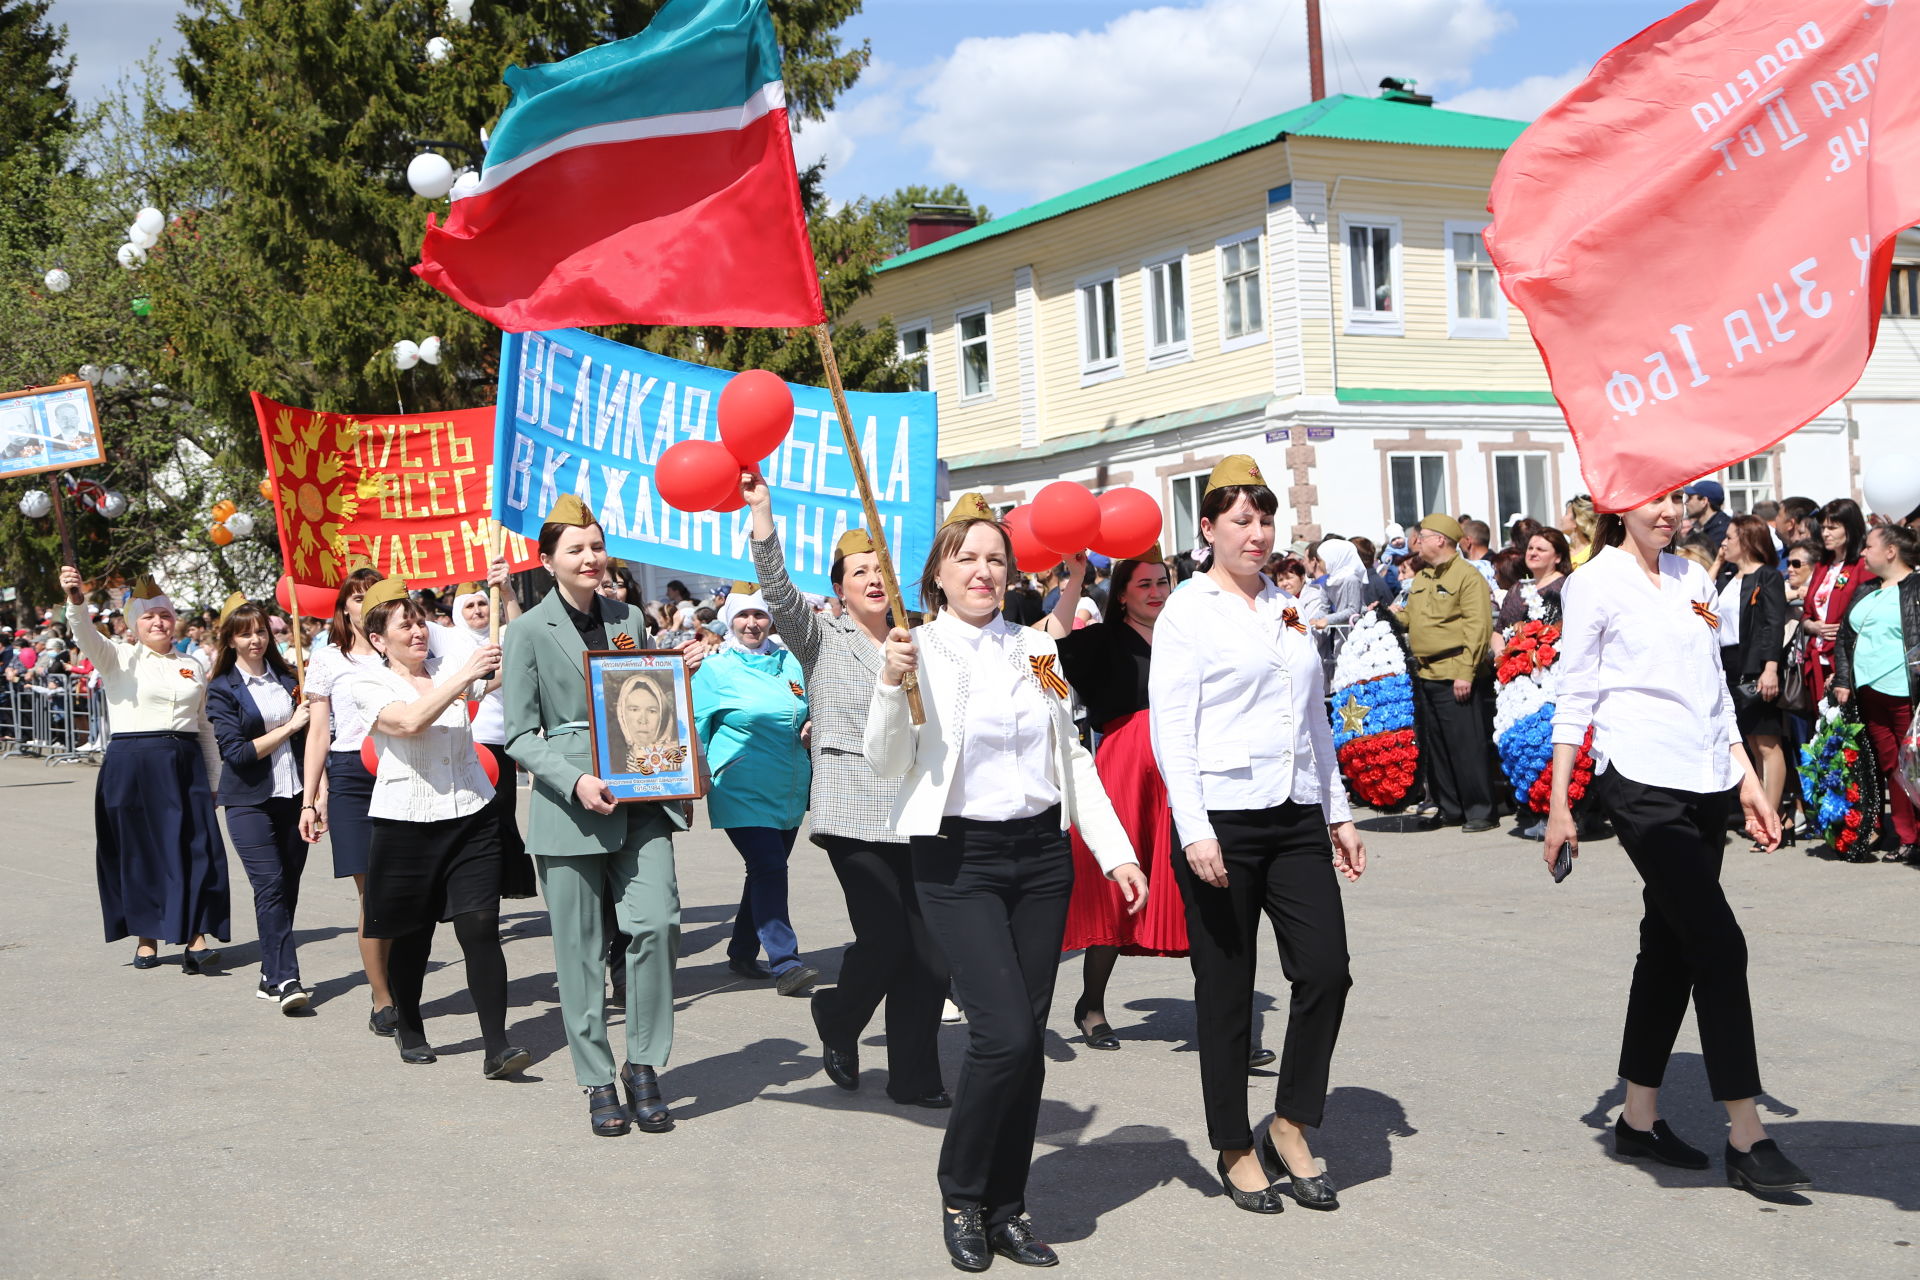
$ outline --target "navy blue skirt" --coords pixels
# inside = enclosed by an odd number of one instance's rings
[[[228,942],[230,938],[230,892],[225,849],[217,826],[212,794],[197,735],[181,732],[115,733],[105,753],[95,797],[96,865],[106,942],[132,936],[184,944],[203,933]]]
[[[367,770],[358,751],[348,752],[329,752],[327,759],[328,796],[328,825],[335,879],[369,873],[372,832],[369,810],[375,778]]]

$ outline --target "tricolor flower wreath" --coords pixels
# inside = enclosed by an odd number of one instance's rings
[[[1545,813],[1550,806],[1555,672],[1560,625],[1535,617],[1514,627],[1496,668],[1497,690],[1493,733],[1505,775],[1513,788],[1516,802],[1528,805],[1534,812]],[[1584,796],[1593,776],[1592,729],[1588,726],[1569,783],[1569,801],[1577,801]]]
[[[1862,723],[1836,706],[1824,708],[1812,739],[1802,747],[1799,770],[1806,811],[1835,851],[1845,853],[1874,838],[1883,804],[1879,771]]]
[[[1336,662],[1331,697],[1331,721],[1337,760],[1345,778],[1364,802],[1375,807],[1395,805],[1407,796],[1417,774],[1418,747],[1414,732],[1412,687],[1400,641],[1387,623],[1371,614],[1353,628]]]

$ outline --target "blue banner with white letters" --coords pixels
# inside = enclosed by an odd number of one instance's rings
[[[577,330],[503,334],[492,508],[508,530],[537,539],[543,519],[561,493],[574,493],[598,517],[611,555],[713,578],[751,578],[750,511],[686,513],[667,506],[653,486],[653,468],[664,449],[682,440],[719,440],[717,404],[731,373],[658,355]],[[832,396],[826,389],[790,383],[795,403],[794,423],[782,445],[762,464],[790,576],[800,590],[829,595],[833,547],[844,532],[865,523]],[[849,408],[908,608],[918,609],[917,579],[936,528],[937,421],[933,393],[848,393]]]

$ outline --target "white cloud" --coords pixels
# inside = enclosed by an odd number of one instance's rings
[[[1519,120],[1532,120],[1586,77],[1587,67],[1574,67],[1556,75],[1534,75],[1510,86],[1470,89],[1440,101],[1438,105],[1452,110]]]
[[[827,112],[821,121],[793,119],[795,160],[803,168],[819,160],[826,160],[828,174],[836,176],[847,168],[859,148],[860,140],[895,128],[905,107],[897,87],[898,71],[894,65],[875,58],[862,73],[857,94],[842,100],[843,105]]]
[[[964,39],[947,59],[933,67],[913,97],[920,114],[904,130],[905,138],[926,148],[935,177],[1045,197],[1304,103],[1309,94],[1303,18],[1299,7],[1270,0],[1203,0],[1183,7],[1165,5],[1126,13],[1097,30]],[[1367,5],[1331,7],[1323,39],[1328,89],[1371,97],[1383,75],[1418,78],[1424,88],[1469,82],[1471,64],[1512,20],[1493,0],[1372,0]]]

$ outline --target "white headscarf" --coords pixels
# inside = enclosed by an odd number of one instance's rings
[[[177,617],[178,613],[169,597],[162,593],[155,596],[143,598],[135,597],[129,599],[124,610],[130,638],[138,634],[133,630],[140,615],[149,609],[162,608],[174,613]]]
[[[479,637],[483,642],[490,639],[490,625],[476,628],[466,622],[465,605],[476,600],[485,600],[489,599],[487,589],[481,590],[456,596],[452,604],[452,613],[456,627],[463,629]]]
[[[777,647],[773,642],[771,628],[758,647],[749,647],[739,640],[732,626],[735,617],[741,612],[756,611],[770,616],[763,594],[757,591],[749,594],[729,593],[722,607],[721,618],[725,631],[724,642],[727,647],[750,653],[763,654],[775,652]]]
[[[1319,544],[1318,555],[1326,565],[1328,585],[1348,580],[1364,584],[1366,580],[1365,568],[1357,550],[1351,543],[1343,539],[1334,538],[1324,540]]]

